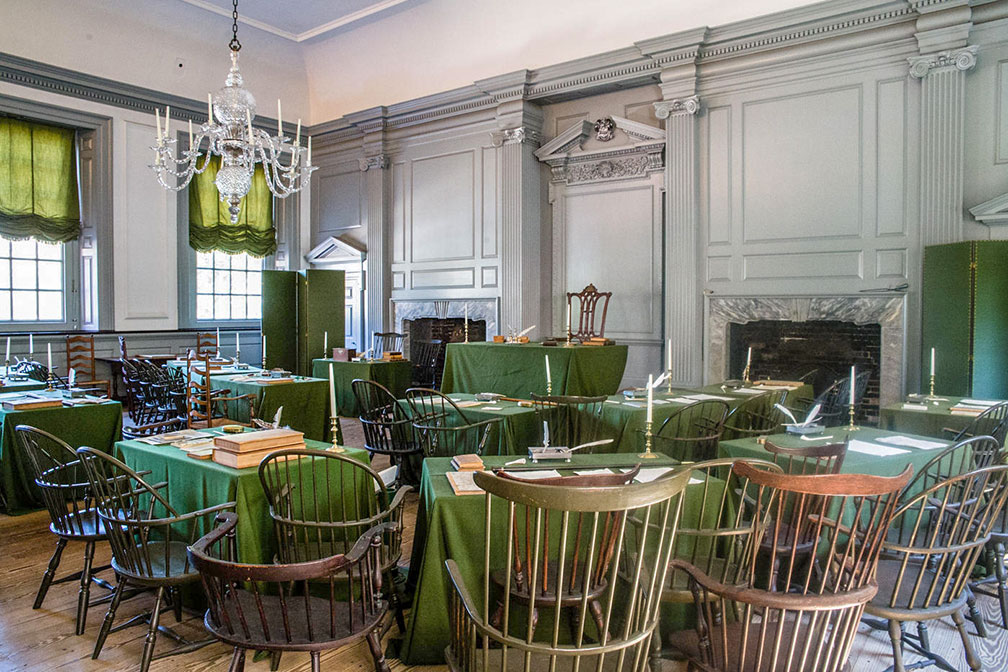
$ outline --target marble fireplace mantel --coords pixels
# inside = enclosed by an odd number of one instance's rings
[[[397,332],[403,333],[403,321],[421,318],[434,318],[464,317],[467,306],[469,320],[485,320],[487,338],[499,332],[498,324],[499,298],[451,299],[391,299],[392,324]]]
[[[857,294],[844,295],[792,297],[782,296],[705,296],[705,303],[707,344],[705,378],[708,383],[725,379],[728,374],[728,329],[730,323],[745,323],[757,320],[783,320],[799,322],[813,320],[835,320],[863,325],[868,324],[879,324],[881,328],[880,404],[885,405],[897,402],[902,398],[905,366],[905,323],[906,295],[888,295]]]

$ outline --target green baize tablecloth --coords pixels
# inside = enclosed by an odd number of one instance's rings
[[[74,449],[85,445],[107,453],[122,436],[122,405],[114,400],[102,403],[18,411],[0,410],[0,479],[0,488],[6,496],[8,513],[28,509],[37,509],[45,506],[40,493],[34,483],[33,473],[27,456],[23,454],[14,432],[16,425],[27,425],[49,432],[68,443]],[[21,395],[0,395],[1,400]]]
[[[390,361],[374,360],[353,362],[337,361],[330,359],[314,359],[312,375],[316,378],[328,380],[329,363],[332,363],[335,390],[337,399],[337,411],[341,417],[358,417],[362,411],[351,388],[353,379],[371,380],[383,385],[398,399],[405,397],[405,391],[411,384],[413,365],[409,360]]]
[[[963,397],[945,397],[935,402],[927,402],[925,410],[904,408],[902,403],[883,407],[880,411],[880,427],[887,430],[909,432],[920,435],[946,439],[951,438],[943,429],[948,428],[957,432],[965,428],[975,420],[975,415],[952,415],[948,409],[962,401]],[[914,402],[914,408],[918,403]]]
[[[442,392],[494,392],[517,398],[526,398],[532,393],[546,395],[545,357],[549,355],[553,395],[607,396],[617,392],[625,369],[628,349],[626,345],[553,347],[536,343],[520,344],[479,343],[451,343],[447,345],[442,387]]]
[[[450,640],[449,607],[453,589],[445,568],[445,560],[452,559],[457,563],[470,595],[483,596],[483,579],[485,512],[485,495],[455,495],[445,475],[451,469],[450,458],[427,458],[424,463],[420,489],[420,500],[410,566],[409,583],[415,587],[413,604],[400,654],[405,664],[435,664],[444,662],[444,651]],[[575,457],[570,463],[540,465],[542,469],[558,469],[562,474],[571,469],[587,469],[619,466],[625,468],[641,462],[629,455],[587,455]],[[696,521],[700,516],[702,486],[687,486],[683,506],[685,519]],[[662,616],[681,621],[692,608],[686,605],[673,605],[672,614]],[[674,465],[670,458],[660,457],[648,461],[642,467],[665,467]],[[501,467],[509,459],[505,457],[485,457],[487,468]],[[544,606],[539,619],[541,634],[551,631]],[[498,527],[500,534],[495,543],[504,543],[508,538],[503,514]],[[495,517],[498,509],[503,513],[504,507],[495,506]],[[717,512],[703,512],[712,518]],[[504,557],[502,553],[491,555],[496,558]]]
[[[294,381],[272,384],[241,380],[246,374],[211,375],[211,389],[229,389],[232,397],[250,394],[256,395],[255,409],[257,417],[271,422],[279,406],[283,406],[281,424],[304,433],[306,439],[325,441],[330,440],[328,389],[328,380],[298,377]],[[231,419],[242,422],[248,422],[248,403],[243,401],[229,403],[228,414]]]

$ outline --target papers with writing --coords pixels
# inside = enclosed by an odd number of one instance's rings
[[[511,471],[505,472],[514,477],[525,480],[536,480],[548,478],[556,478],[560,477],[560,473],[556,470],[531,470],[523,471]]]
[[[144,437],[136,440],[149,445],[166,445],[174,442],[201,438],[207,435],[199,431],[186,429],[168,433]]]
[[[718,400],[723,401],[734,401],[733,397],[713,395],[702,393],[695,394],[689,395],[686,398],[696,401]]]
[[[445,475],[451,487],[456,495],[466,495],[479,494],[484,491],[474,483],[474,471],[465,471],[457,472],[447,472]]]
[[[645,483],[653,481],[671,471],[672,471],[672,467],[655,467],[651,468],[641,468],[638,473],[634,481],[640,483]],[[632,470],[627,468],[620,470],[625,473]]]
[[[884,457],[910,453],[903,449],[854,439],[849,441],[848,446],[848,450],[868,455]]]
[[[923,450],[931,450],[946,447],[949,443],[914,438],[901,435],[896,436],[888,436],[875,439],[875,441],[892,445],[915,448]]]
[[[757,395],[765,393],[768,390],[756,388],[737,388],[733,390],[732,389],[732,393],[738,395]]]

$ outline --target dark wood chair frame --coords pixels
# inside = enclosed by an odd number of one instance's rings
[[[210,355],[204,355],[199,361],[187,363],[186,371],[187,409],[187,427],[192,428],[218,426],[224,424],[236,424],[253,425],[256,414],[255,405],[259,398],[254,394],[231,396],[231,389],[212,389],[210,370]],[[241,422],[228,418],[226,409],[229,402],[244,402],[248,404],[249,412],[249,422]],[[199,364],[203,364],[202,374],[198,368]]]
[[[397,332],[374,332],[372,335],[372,357],[379,360],[385,352],[402,352],[405,338],[405,335]]]
[[[197,358],[201,359],[207,356],[212,358],[216,357],[219,350],[219,345],[216,332],[213,331],[209,332],[197,332],[196,339],[195,354]]]
[[[602,420],[602,412],[607,396],[539,395],[533,392],[531,396],[537,421],[541,426],[544,422],[548,432],[549,445],[556,447],[572,447],[604,439],[605,426]],[[578,451],[582,454],[589,454],[594,446],[586,450]]]
[[[571,337],[583,342],[593,337],[604,337],[608,306],[612,296],[612,292],[599,292],[592,283],[579,292],[566,292],[567,305],[572,321],[576,316],[577,322],[571,325]],[[596,318],[598,314],[598,306],[601,301],[601,317],[596,330]],[[578,299],[578,308],[576,313],[573,306],[574,297]]]
[[[654,450],[665,454],[680,462],[700,462],[715,459],[729,409],[727,402],[717,400],[706,400],[689,404],[676,410],[663,421],[654,435]]]
[[[436,390],[421,388],[411,388],[406,391],[406,399],[411,411],[411,422],[425,457],[451,457],[455,455],[472,453],[482,455],[492,430],[496,428],[503,428],[503,418],[492,418],[479,421],[471,421],[462,410],[446,395]]]
[[[418,487],[423,449],[414,429],[410,415],[388,389],[375,381],[356,379],[350,385],[361,409],[360,420],[364,436],[364,445],[371,455],[388,455],[392,464],[398,467],[397,482]]]
[[[412,386],[432,389],[439,389],[443,370],[445,344],[440,340],[432,340],[418,343],[418,353],[413,363],[412,380]]]
[[[786,418],[774,405],[779,404],[784,404],[788,395],[788,390],[776,390],[753,396],[743,402],[729,413],[725,421],[721,440],[729,440],[769,435],[775,433]]]
[[[112,390],[111,380],[96,380],[94,345],[94,336],[90,334],[78,334],[74,335],[67,335],[65,339],[67,370],[68,375],[71,368],[76,371],[75,386],[102,392],[106,396],[111,398]]]

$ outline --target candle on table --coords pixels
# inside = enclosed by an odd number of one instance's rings
[[[47,343],[47,354],[48,368],[51,373],[53,369],[52,363],[51,343]]]
[[[262,355],[263,361],[265,364],[266,354],[266,338],[265,334],[261,332],[262,344]]]
[[[464,303],[464,320],[466,325],[468,325],[469,318],[468,317],[468,303]]]
[[[566,323],[567,333],[569,336],[572,332],[571,306],[569,302],[566,309]]]
[[[10,361],[10,348],[11,340],[9,336],[8,336],[6,340],[6,348],[5,361],[8,362]]]
[[[324,346],[323,351],[324,357],[328,352],[328,333],[326,330],[324,333]]]
[[[672,338],[667,339],[666,360],[666,371],[671,371],[672,346]]]
[[[31,332],[29,335],[29,356],[33,356],[33,335]]]
[[[306,163],[307,166],[311,166],[311,136],[308,136],[307,150]]]
[[[545,369],[547,385],[551,387],[551,375],[549,355],[545,355]]]
[[[648,378],[647,397],[646,422],[650,424],[653,420],[653,374],[649,374]]]
[[[240,332],[236,332],[236,355],[241,352],[240,351]]]
[[[751,365],[752,347],[750,346],[749,345],[747,353],[746,368],[750,368]]]
[[[930,356],[930,376],[933,378],[935,375],[935,348],[932,346]]]
[[[220,349],[220,334],[219,327],[217,327],[216,330],[216,342],[217,350],[219,353]]]
[[[855,402],[855,365],[852,365],[851,368],[850,380],[849,401],[849,405],[853,406]]]
[[[297,122],[297,128],[294,143],[296,147],[300,145],[301,121],[300,117]]]
[[[330,417],[336,417],[336,402],[334,382],[334,376],[333,365],[330,361],[328,374],[329,378],[329,390],[330,412]]]

